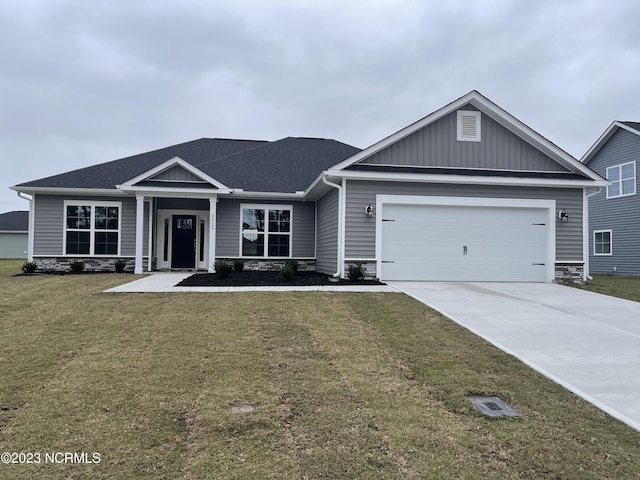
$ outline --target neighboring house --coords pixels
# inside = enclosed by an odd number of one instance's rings
[[[16,258],[27,259],[29,211],[13,211],[0,214],[0,259]]]
[[[640,204],[639,177],[637,163],[640,158],[640,122],[630,122],[614,121],[587,152],[581,161],[609,181],[609,185],[589,197],[589,246],[590,270],[594,273],[616,273],[628,275],[640,275]]]
[[[32,232],[29,256],[43,268],[63,268],[70,260],[81,259],[91,268],[106,268],[122,257],[138,272],[160,269],[200,269],[214,271],[215,259],[243,259],[249,268],[274,268],[288,259],[297,259],[302,267],[343,276],[348,265],[362,262],[369,275],[388,280],[550,281],[583,278],[586,252],[586,221],[583,217],[587,189],[607,185],[601,177],[477,92],[473,91],[364,150],[332,140],[290,137],[275,142],[211,139],[202,139],[14,186],[14,190],[31,196]]]

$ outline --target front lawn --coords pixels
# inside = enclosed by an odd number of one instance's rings
[[[227,479],[374,479],[455,478],[568,479],[637,478],[640,471],[640,433],[615,420],[422,304],[404,295],[392,293],[265,292],[212,294],[101,294],[103,290],[131,280],[131,276],[114,274],[8,277],[21,266],[0,262],[0,452],[40,452],[41,464],[0,464],[0,478]],[[490,419],[477,412],[464,396],[469,393],[498,394],[523,414],[520,418]],[[44,453],[68,452],[99,454],[100,463],[44,463]]]
[[[640,276],[626,276],[602,274],[594,274],[592,279],[583,285],[579,284],[574,284],[576,287],[603,294],[640,302]]]

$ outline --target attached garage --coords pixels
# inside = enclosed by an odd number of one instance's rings
[[[555,225],[555,201],[547,200],[439,197],[419,197],[379,195],[377,199],[377,248],[378,270],[381,280],[465,281],[497,281],[550,282],[554,277]]]

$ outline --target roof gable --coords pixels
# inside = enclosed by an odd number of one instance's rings
[[[131,179],[123,183],[117,187],[123,190],[135,190],[141,187],[156,188],[175,188],[176,184],[179,184],[181,188],[190,187],[200,188],[205,187],[229,190],[229,188],[179,157],[174,157]]]
[[[334,172],[346,169],[357,163],[365,163],[370,159],[377,162],[383,151],[402,141],[422,130],[437,129],[437,124],[450,122],[456,111],[463,109],[467,109],[480,111],[485,119],[492,121],[496,131],[509,132],[510,139],[522,147],[528,145],[527,149],[532,156],[530,161],[542,167],[542,171],[563,172],[573,173],[597,181],[602,180],[599,176],[570,155],[476,91],[475,90],[371,146],[349,159],[334,166],[330,171]],[[461,163],[463,154],[456,159],[449,158],[444,160],[453,163],[446,166],[456,168],[469,168],[469,166]],[[477,148],[478,143],[462,145],[460,151],[466,149]],[[446,135],[452,135],[455,141],[456,129],[451,127]],[[515,169],[511,163],[502,167],[509,170]],[[488,168],[483,165],[477,165],[471,168]],[[504,157],[513,163],[513,157]],[[464,162],[474,161],[467,157]],[[483,144],[487,138],[483,133]],[[524,165],[520,168],[526,169]],[[494,147],[499,148],[500,144]]]
[[[618,130],[622,129],[636,135],[640,136],[640,122],[614,121],[609,126],[604,132],[589,149],[585,154],[580,161],[584,164],[587,165],[601,149],[611,138]]]

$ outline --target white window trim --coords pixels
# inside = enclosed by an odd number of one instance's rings
[[[63,236],[62,240],[63,246],[63,256],[78,257],[119,257],[121,252],[122,230],[122,202],[85,200],[64,200],[63,205]],[[95,230],[95,207],[118,207],[118,227],[117,229],[118,237],[117,254],[95,254],[95,233],[103,230]],[[91,211],[90,228],[81,230],[67,228],[67,206],[87,206],[91,207]],[[68,231],[84,231],[89,232],[90,239],[89,242],[90,247],[89,254],[66,254],[67,242],[66,240]],[[108,232],[115,232],[115,230],[105,230]]]
[[[256,259],[291,259],[293,251],[293,222],[294,212],[293,205],[277,204],[240,204],[239,235],[239,258]],[[259,209],[267,211],[265,218],[266,229],[264,233],[265,237],[264,250],[266,255],[260,256],[243,256],[242,251],[243,241],[242,243],[243,225],[243,209]],[[288,234],[290,239],[289,242],[289,256],[268,256],[268,236],[271,232],[268,232],[268,210],[290,210],[290,232],[272,232],[275,234]]]
[[[613,235],[611,229],[603,229],[599,230],[593,230],[593,256],[612,256],[613,252]],[[609,233],[609,253],[596,253],[596,233]]]
[[[457,138],[456,136],[457,141],[474,142],[481,142],[481,111],[459,110],[457,112]],[[476,136],[463,135],[463,117],[475,117],[476,127]]]
[[[616,183],[620,183],[620,194],[616,195],[610,195],[610,185],[607,185],[606,194],[606,198],[609,199],[632,196],[636,194],[636,161],[631,161],[616,165],[611,166],[606,168],[606,174],[607,180],[609,177],[609,171],[614,168],[619,170],[619,179]],[[633,165],[633,192],[624,194],[622,191],[622,184],[623,180],[622,175],[622,167],[630,164]],[[630,178],[626,178],[627,180]]]

